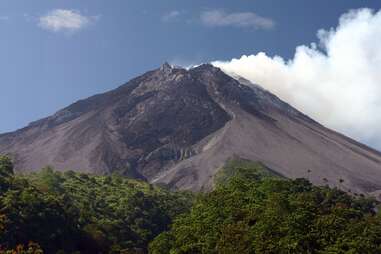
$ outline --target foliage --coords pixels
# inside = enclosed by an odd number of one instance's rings
[[[23,245],[18,245],[14,248],[16,249],[8,250],[1,250],[0,248],[0,254],[43,254],[43,252],[41,248],[38,244],[31,242],[30,241],[27,247],[26,247]]]
[[[12,162],[9,157],[3,156],[0,155],[0,193],[4,192],[5,191],[9,188],[9,186],[11,179],[13,176],[13,166]]]
[[[51,167],[44,168],[40,172],[24,175],[14,175],[11,161],[6,157],[0,157],[0,253],[30,254],[49,253],[148,253],[156,254],[243,253],[307,253],[311,254],[336,253],[370,253],[381,253],[381,216],[377,211],[377,202],[362,197],[356,198],[336,189],[314,186],[304,179],[288,180],[276,174],[261,164],[243,160],[232,160],[215,176],[215,190],[210,192],[197,195],[181,192],[173,192],[141,181],[133,180],[115,174],[108,176],[96,176],[68,171],[63,173],[54,171]]]
[[[251,181],[257,181],[264,178],[269,177],[283,177],[270,169],[261,163],[243,159],[239,158],[233,158],[228,160],[224,166],[217,173],[214,178],[214,181],[217,186],[222,186],[233,178],[245,178]]]
[[[21,250],[14,253],[35,253],[22,250],[31,241],[39,244],[46,253],[72,253],[76,251],[83,253],[134,253],[145,252],[150,241],[160,233],[166,230],[174,217],[190,208],[191,202],[190,194],[170,191],[156,187],[144,182],[128,179],[119,175],[105,176],[94,176],[86,174],[81,174],[70,171],[63,173],[54,171],[51,167],[44,168],[40,172],[26,175],[13,175],[8,159],[0,158],[1,189],[0,202],[0,246],[7,249]]]
[[[368,199],[356,199],[339,190],[326,187],[314,187],[305,179],[287,180],[274,175],[265,174],[260,165],[253,165],[252,171],[247,167],[242,167],[242,162],[231,162],[236,168],[230,178],[218,183],[215,190],[198,198],[189,212],[177,218],[169,231],[160,234],[150,245],[151,254],[177,253],[272,253],[276,254],[289,253],[381,253],[381,220],[375,210],[375,201]]]

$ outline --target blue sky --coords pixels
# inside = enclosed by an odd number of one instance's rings
[[[321,28],[328,29],[337,25],[339,16],[351,9],[366,7],[379,10],[381,6],[380,1],[352,0],[321,1],[289,0],[230,0],[207,1],[199,0],[186,1],[170,0],[112,0],[1,0],[0,5],[0,30],[2,36],[0,42],[0,113],[3,119],[0,123],[0,133],[14,130],[24,126],[30,122],[49,115],[79,99],[115,88],[135,76],[158,66],[165,61],[185,65],[218,60],[226,60],[246,54],[254,54],[263,51],[271,56],[277,54],[287,59],[293,56],[296,46],[316,41],[316,32]]]

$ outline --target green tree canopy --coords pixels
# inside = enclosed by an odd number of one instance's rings
[[[0,192],[4,192],[5,191],[10,187],[10,183],[12,179],[14,173],[13,170],[13,166],[12,162],[10,158],[6,156],[1,156],[0,154]]]
[[[178,254],[193,253],[213,254],[222,253],[272,253],[276,254],[303,253],[319,254],[324,253],[356,253],[360,254],[369,253],[381,253],[381,221],[376,212],[374,200],[362,198],[357,199],[337,189],[331,189],[327,187],[315,187],[304,179],[288,180],[267,172],[261,165],[238,162],[230,165],[227,172],[220,172],[221,176],[217,188],[213,191],[200,196],[192,207],[189,213],[186,213],[175,220],[170,230],[159,235],[150,245],[150,251],[155,254],[174,253]],[[225,178],[226,174],[230,174],[230,178]]]
[[[9,177],[13,175],[14,174],[13,169],[13,164],[10,158],[6,156],[1,156],[0,154],[0,177]]]

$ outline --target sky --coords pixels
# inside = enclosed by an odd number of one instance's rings
[[[12,131],[25,126],[30,122],[49,115],[66,106],[80,99],[115,88],[132,78],[149,70],[156,68],[166,61],[176,65],[189,66],[200,63],[218,61],[225,64],[226,70],[234,71],[256,82],[261,82],[282,98],[289,100],[301,110],[311,112],[322,122],[330,127],[343,132],[374,147],[381,148],[381,140],[378,136],[359,133],[373,127],[372,133],[379,130],[372,125],[355,125],[353,116],[340,117],[346,109],[340,109],[330,118],[335,117],[345,124],[341,125],[326,119],[323,111],[319,111],[319,105],[309,105],[304,102],[316,94],[322,97],[332,100],[326,93],[310,92],[317,90],[290,76],[282,77],[288,80],[290,91],[297,91],[304,100],[294,98],[273,85],[273,79],[258,78],[258,73],[243,71],[240,64],[230,65],[233,59],[241,59],[242,55],[253,56],[253,68],[257,69],[258,65],[256,56],[263,51],[271,67],[275,56],[280,56],[283,61],[283,69],[293,69],[291,62],[297,60],[295,52],[298,46],[303,45],[308,49],[315,50],[310,43],[324,44],[324,38],[317,38],[318,31],[323,29],[327,32],[340,30],[339,19],[351,10],[367,7],[377,12],[381,7],[381,1],[353,0],[320,1],[292,0],[285,1],[279,0],[195,0],[189,1],[167,0],[26,0],[0,0],[0,7],[0,112],[1,116],[0,133]],[[278,76],[279,69],[259,69],[273,72],[270,76]],[[315,54],[330,55],[323,50],[316,49]],[[314,67],[318,77],[322,70]],[[331,94],[338,91],[326,90]],[[329,60],[326,65],[333,65]],[[345,102],[351,99],[350,95]]]

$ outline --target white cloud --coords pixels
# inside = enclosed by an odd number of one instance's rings
[[[7,21],[11,18],[9,16],[0,16],[0,21]]]
[[[94,17],[90,17],[83,15],[78,11],[74,10],[60,9],[55,9],[43,16],[39,17],[39,26],[44,29],[55,32],[64,31],[74,32],[82,29],[89,25],[95,18]]]
[[[263,52],[255,55],[245,56],[225,62],[214,62],[214,65],[218,66],[227,72],[240,75],[268,89],[296,107],[327,126],[381,149],[381,20],[381,11],[374,13],[368,9],[361,9],[348,12],[341,17],[338,27],[319,31],[318,35],[320,48],[313,44],[309,46],[304,45],[297,47],[293,59],[286,60],[278,56],[270,57]]]
[[[172,10],[174,11],[171,11],[167,13],[162,16],[162,21],[167,22],[172,20],[175,19],[181,15],[181,12],[177,10]]]
[[[275,22],[271,19],[260,16],[253,12],[245,12],[227,13],[221,10],[211,10],[202,12],[200,17],[203,24],[207,26],[214,27],[225,27],[229,26],[234,27],[243,27],[259,29],[270,29],[275,26]]]

